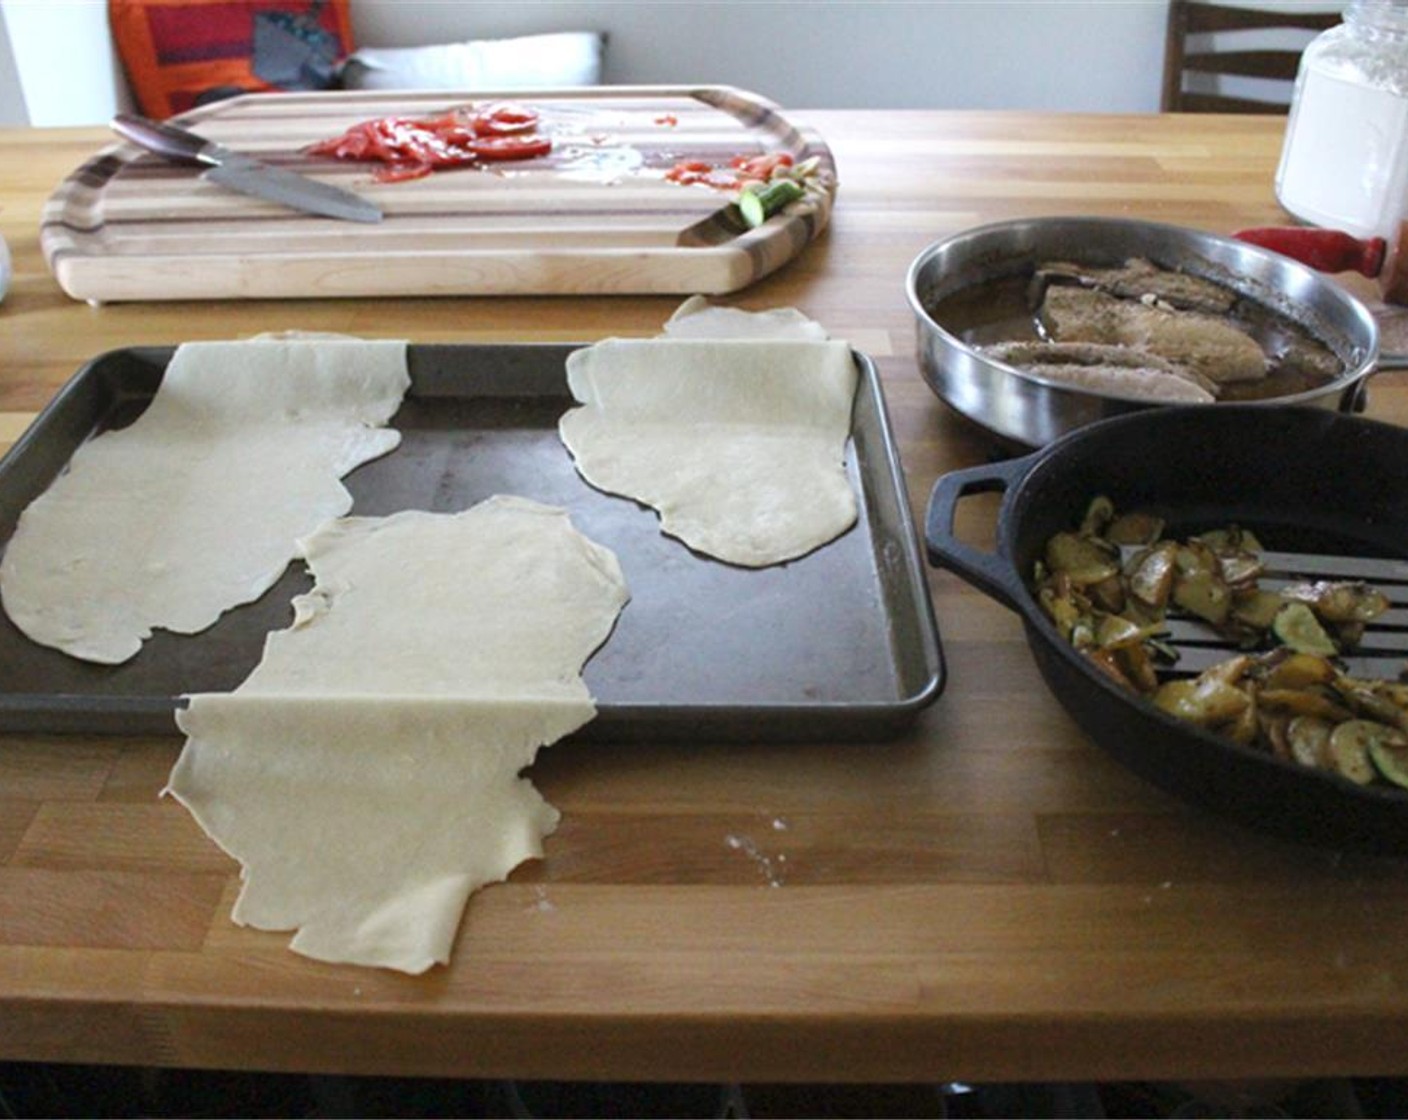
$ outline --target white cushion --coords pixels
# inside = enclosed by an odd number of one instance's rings
[[[343,73],[343,86],[349,89],[424,89],[499,90],[596,85],[600,83],[604,38],[597,32],[563,32],[494,40],[480,40],[411,48],[360,48],[349,57]]]

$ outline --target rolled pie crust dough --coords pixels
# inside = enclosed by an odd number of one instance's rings
[[[668,337],[656,339],[611,339],[572,353],[566,362],[570,390],[582,406],[563,415],[558,429],[582,476],[599,489],[643,502],[659,511],[662,531],[700,552],[739,566],[763,567],[802,556],[844,533],[857,520],[857,503],[844,467],[857,375],[850,349],[844,342],[767,338]]]
[[[663,336],[673,338],[752,339],[787,339],[826,341],[829,337],[823,326],[794,308],[786,307],[754,311],[723,305],[712,304],[704,296],[694,295],[685,300],[664,325]]]
[[[503,879],[523,860],[542,855],[542,838],[554,829],[559,815],[520,774],[539,750],[591,720],[596,710],[579,671],[589,655],[606,640],[628,595],[616,556],[574,531],[564,511],[519,498],[496,497],[456,515],[405,511],[383,519],[347,518],[322,527],[302,544],[316,586],[296,601],[293,627],[269,635],[261,663],[232,694],[195,694],[177,720],[188,739],[166,787],[221,847],[241,862],[243,885],[232,915],[237,923],[270,930],[297,930],[290,948],[324,961],[381,966],[416,973],[448,960],[465,903],[475,888]]]
[[[152,401],[131,426],[99,435],[76,450],[66,471],[24,511],[0,562],[0,599],[8,616],[31,640],[101,664],[127,661],[157,627],[189,635],[206,629],[226,610],[261,597],[287,567],[299,537],[349,510],[353,500],[339,480],[352,469],[397,447],[400,433],[385,428],[409,386],[405,343],[322,338],[188,343],[177,348]]]

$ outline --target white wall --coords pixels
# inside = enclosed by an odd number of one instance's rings
[[[0,126],[27,124],[29,119],[23,89],[2,10],[0,12]]]
[[[354,32],[360,44],[405,46],[470,38],[495,38],[553,30],[596,30],[609,32],[604,79],[610,83],[700,83],[737,85],[764,95],[786,107],[966,107],[1117,111],[1157,110],[1167,0],[792,0],[679,3],[635,0],[503,2],[499,0],[353,0]]]
[[[0,120],[45,127],[106,122],[126,101],[126,93],[108,29],[104,0],[0,0],[0,14],[10,49],[0,64]],[[22,90],[20,107],[8,99],[2,76],[7,63],[13,67]]]
[[[574,0],[351,0],[355,38],[364,46],[409,46],[476,38],[498,38],[554,30],[597,30],[609,33],[604,80],[613,84],[729,84],[752,90],[790,108],[925,107],[1138,112],[1158,109],[1167,0]],[[105,0],[0,0],[0,123],[100,124],[129,102],[108,38]],[[1339,9],[1335,0],[1279,0],[1309,10]],[[1241,0],[1247,7],[1277,0]]]

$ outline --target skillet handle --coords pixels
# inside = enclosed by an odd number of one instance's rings
[[[1377,373],[1387,371],[1400,371],[1408,369],[1408,352],[1381,352],[1378,356],[1373,369],[1357,380],[1342,392],[1338,410],[1345,413],[1362,413],[1366,410],[1368,401],[1367,391],[1369,379]]]
[[[1010,609],[1020,612],[1019,599],[1025,590],[1021,580],[1009,562],[994,554],[984,552],[958,540],[953,531],[954,517],[959,500],[969,494],[1005,491],[1025,475],[1038,456],[1034,454],[1024,458],[977,466],[947,473],[939,478],[932,491],[926,515],[925,537],[929,560],[934,566],[949,568],[973,585]]]
[[[1374,372],[1385,371],[1400,371],[1408,368],[1408,353],[1388,352],[1380,352]]]

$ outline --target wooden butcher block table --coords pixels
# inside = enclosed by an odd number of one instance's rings
[[[175,737],[0,736],[0,1058],[359,1073],[611,1079],[980,1080],[1408,1074],[1407,865],[1274,841],[1180,805],[1118,767],[1081,734],[1040,682],[1016,616],[943,571],[929,575],[949,673],[943,695],[895,738],[879,741],[573,742],[542,752],[532,778],[564,817],[543,858],[470,900],[450,965],[418,976],[311,962],[286,949],[287,937],[232,925],[238,869],[161,790],[181,744]],[[729,302],[751,309],[795,305],[877,361],[916,512],[939,474],[1001,453],[925,388],[915,366],[904,271],[926,243],[993,219],[1079,213],[1154,219],[1221,232],[1284,221],[1270,187],[1284,122],[1265,118],[884,111],[788,113],[830,146],[842,185],[827,233]],[[104,128],[0,132],[0,226],[14,253],[15,276],[0,313],[0,444],[13,440],[83,362],[108,349],[302,328],[429,343],[570,342],[657,332],[677,296],[215,300],[87,305],[64,293],[46,267],[37,233],[47,199],[64,177],[112,140]],[[1408,424],[1408,376],[1388,372],[1370,381],[1368,415]],[[987,496],[963,503],[959,532],[978,543],[991,539],[996,503]]]

